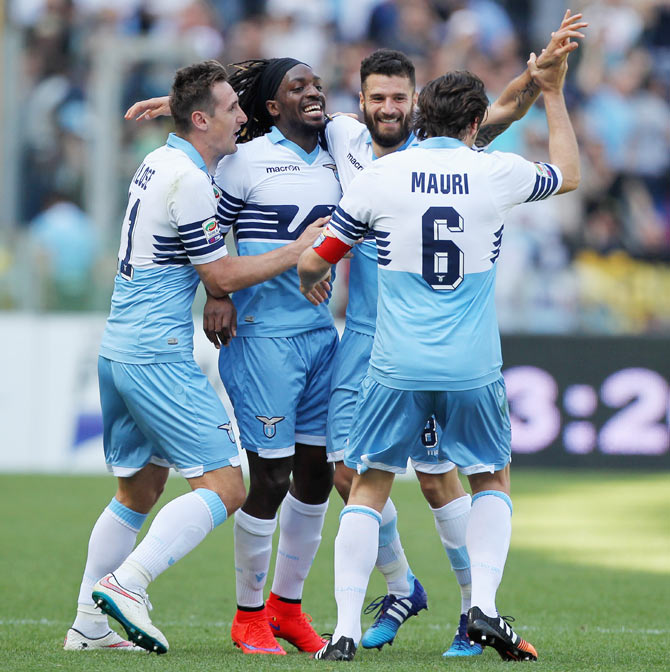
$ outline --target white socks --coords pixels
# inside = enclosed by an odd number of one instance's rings
[[[235,551],[236,586],[237,604],[242,607],[260,607],[264,605],[263,591],[270,563],[272,550],[272,537],[277,525],[277,519],[260,519],[252,516],[239,509],[235,515],[234,531]]]
[[[131,510],[120,503],[114,498],[101,514],[94,526],[90,535],[87,559],[78,598],[78,609],[76,618],[72,626],[86,636],[92,638],[104,636],[109,630],[107,618],[94,604],[91,595],[95,583],[101,578],[118,567],[133,550],[138,532],[147,516]]]
[[[393,594],[397,597],[406,597],[410,595],[413,589],[414,578],[405,555],[397,530],[397,511],[390,497],[381,512],[381,522],[379,532],[379,541],[378,552],[375,565],[382,574],[386,580],[389,594]]]
[[[471,605],[471,581],[470,562],[466,546],[466,533],[471,507],[471,496],[467,494],[437,509],[430,508],[434,515],[435,525],[461,590],[461,613],[467,613]]]
[[[509,496],[499,491],[488,490],[473,495],[469,522],[466,535],[468,553],[470,558],[472,579],[472,606],[478,606],[487,616],[494,617],[498,614],[495,603],[496,593],[501,580],[511,539],[511,524],[512,504]]]
[[[170,501],[158,512],[145,538],[114,573],[120,584],[130,590],[144,589],[164,571],[198,545],[215,527],[226,519],[227,513],[222,501],[215,492],[204,489],[198,489]]]
[[[335,542],[335,595],[337,606],[337,624],[331,641],[336,642],[343,636],[352,638],[357,646],[361,638],[361,612],[370,575],[374,566],[377,552],[379,528],[381,521],[380,513],[370,508],[362,506],[345,506],[340,516],[340,526]]]
[[[282,503],[279,518],[280,532],[272,590],[275,595],[289,599],[301,599],[305,581],[314,559],[321,540],[322,529],[329,501],[315,505],[303,503],[288,493]]]

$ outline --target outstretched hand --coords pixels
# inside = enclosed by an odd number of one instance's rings
[[[136,102],[127,110],[124,116],[125,120],[131,120],[140,121],[153,119],[159,116],[171,116],[168,96],[164,96]]]

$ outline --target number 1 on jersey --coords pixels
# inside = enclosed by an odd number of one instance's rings
[[[463,252],[454,241],[448,238],[451,233],[464,231],[463,219],[454,208],[441,206],[428,208],[422,218],[422,248],[423,252],[422,271],[422,276],[431,287],[436,290],[454,290],[462,283],[464,275],[464,261]]]
[[[134,229],[140,205],[140,200],[138,197],[129,213],[129,226],[127,240],[127,246],[126,253],[119,266],[119,271],[122,277],[131,281],[133,277],[133,267],[130,263],[131,252]]]

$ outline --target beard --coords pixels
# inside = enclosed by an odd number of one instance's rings
[[[410,116],[401,117],[399,121],[399,127],[397,131],[389,132],[383,132],[384,128],[384,124],[376,120],[364,109],[364,121],[374,142],[380,146],[387,148],[402,144],[410,136]]]

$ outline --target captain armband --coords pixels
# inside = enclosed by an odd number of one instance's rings
[[[344,255],[352,249],[352,246],[344,243],[327,230],[318,237],[313,245],[313,248],[319,256],[329,263],[334,264],[344,257]]]

